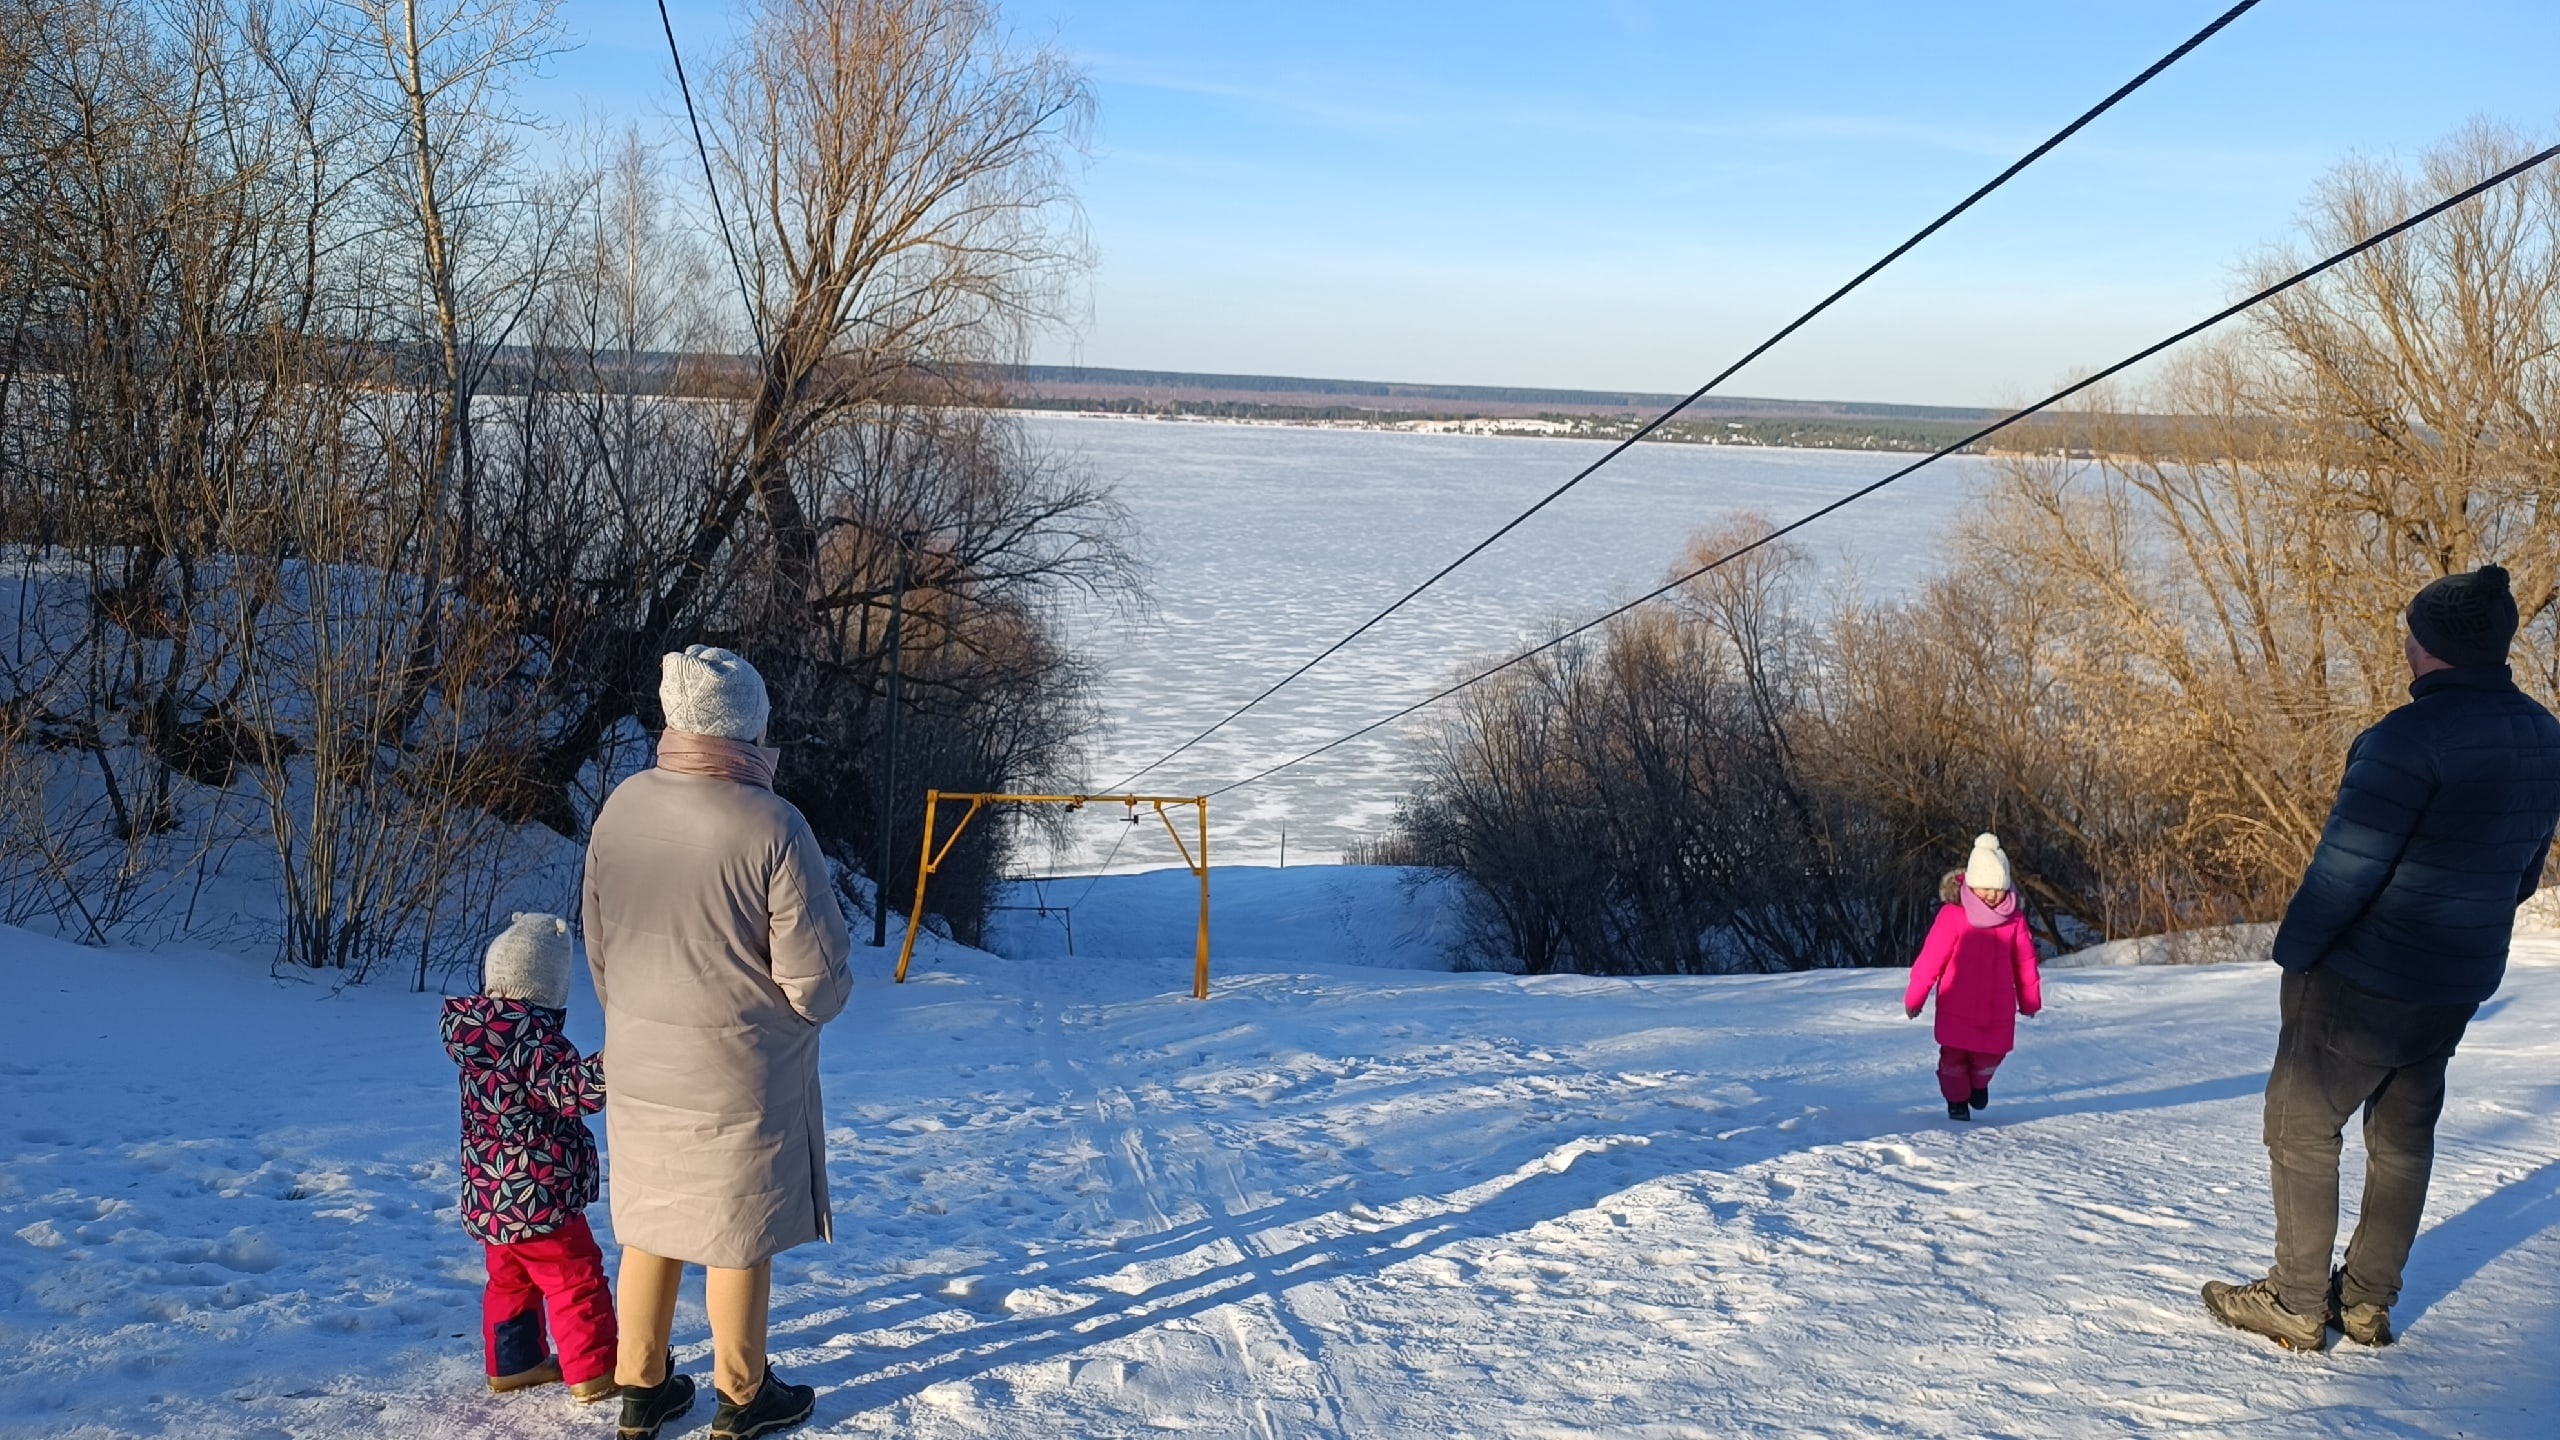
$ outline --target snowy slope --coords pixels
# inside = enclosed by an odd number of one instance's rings
[[[782,1369],[823,1387],[816,1433],[915,1436],[1635,1436],[2546,1435],[2560,1398],[2560,940],[2530,941],[2457,1063],[2435,1200],[2392,1351],[2292,1357],[2212,1327],[2192,1299],[2198,1281],[2262,1266],[2270,1238],[2255,1101],[2273,1032],[2274,972],[2258,965],[2057,972],[1983,1123],[1959,1130],[1938,1114],[1927,1029],[1898,1013],[1899,972],[1631,982],[1224,961],[1214,999],[1189,1001],[1180,942],[1147,959],[1002,959],[936,947],[903,989],[866,950],[857,1005],[829,1034],[827,1072],[840,1241],[783,1257],[773,1345]],[[476,1254],[455,1224],[452,1078],[434,1042],[433,998],[279,983],[238,959],[103,954],[0,931],[0,1397],[0,1435],[604,1436],[611,1420],[553,1390],[495,1400],[477,1387]],[[707,1368],[699,1306],[679,1319],[680,1362]]]
[[[1460,882],[1440,873],[1401,867],[1314,865],[1286,869],[1218,866],[1211,869],[1211,941],[1218,965],[1301,962],[1448,969],[1460,940]],[[1200,883],[1188,869],[1161,869],[1129,874],[1102,874],[1012,883],[1002,897],[1009,908],[992,914],[985,948],[1015,958],[1162,954],[1186,954],[1195,941]]]

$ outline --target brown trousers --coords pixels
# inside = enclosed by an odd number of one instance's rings
[[[714,1345],[714,1384],[722,1398],[742,1402],[752,1399],[760,1388],[767,1369],[767,1343],[772,1263],[768,1260],[746,1270],[705,1267],[706,1303]],[[624,1246],[618,1279],[617,1304],[620,1338],[615,1378],[623,1386],[655,1387],[666,1379],[674,1315],[684,1263]]]

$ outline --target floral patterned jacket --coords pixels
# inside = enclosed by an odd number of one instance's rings
[[[476,995],[447,998],[440,1023],[444,1047],[460,1069],[462,1216],[466,1231],[486,1244],[508,1244],[552,1234],[599,1197],[600,1169],[594,1135],[581,1117],[601,1110],[606,1100],[601,1056],[583,1058],[561,1030],[565,1013],[519,1000]]]

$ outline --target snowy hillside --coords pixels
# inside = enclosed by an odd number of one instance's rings
[[[1461,940],[1460,882],[1435,872],[1397,867],[1317,865],[1285,869],[1219,866],[1212,870],[1212,939],[1219,966],[1314,963],[1448,969]],[[991,915],[985,948],[1014,958],[1188,954],[1195,941],[1200,882],[1185,868],[1012,883],[1005,890],[1002,909]]]
[[[2256,1101],[2274,1029],[2274,971],[2261,965],[2057,971],[1983,1122],[1951,1126],[1933,1093],[1928,1028],[1900,1016],[1900,972],[1683,980],[1524,979],[1265,959],[1233,921],[1212,1001],[1190,1001],[1182,936],[1145,959],[1102,958],[1111,926],[1079,915],[1078,955],[1016,960],[934,947],[902,989],[865,950],[856,1007],[828,1033],[827,1074],[839,1240],[780,1260],[774,1345],[779,1367],[822,1388],[816,1433],[912,1437],[1209,1436],[2547,1435],[2560,1387],[2560,940],[2531,940],[2456,1063],[2435,1198],[2392,1350],[2294,1357],[2213,1327],[2193,1300],[2199,1281],[2261,1268],[2271,1240]],[[552,1390],[496,1400],[478,1386],[477,1253],[456,1224],[453,1078],[435,1043],[432,997],[274,982],[247,960],[103,954],[0,930],[0,1357],[0,1435],[606,1436],[611,1419]],[[679,1362],[707,1368],[700,1307],[679,1317]],[[572,1032],[591,1042],[597,1016],[582,992]]]

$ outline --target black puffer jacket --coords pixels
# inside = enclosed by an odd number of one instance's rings
[[[2560,818],[2560,721],[2517,689],[2503,668],[2435,671],[2410,685],[2412,700],[2363,733],[2350,748],[2346,775],[2314,857],[2278,931],[2274,959],[2289,971],[2325,968],[2357,988],[2407,1001],[2456,1004],[2486,1001],[2501,984],[2517,905],[2535,891]]]

